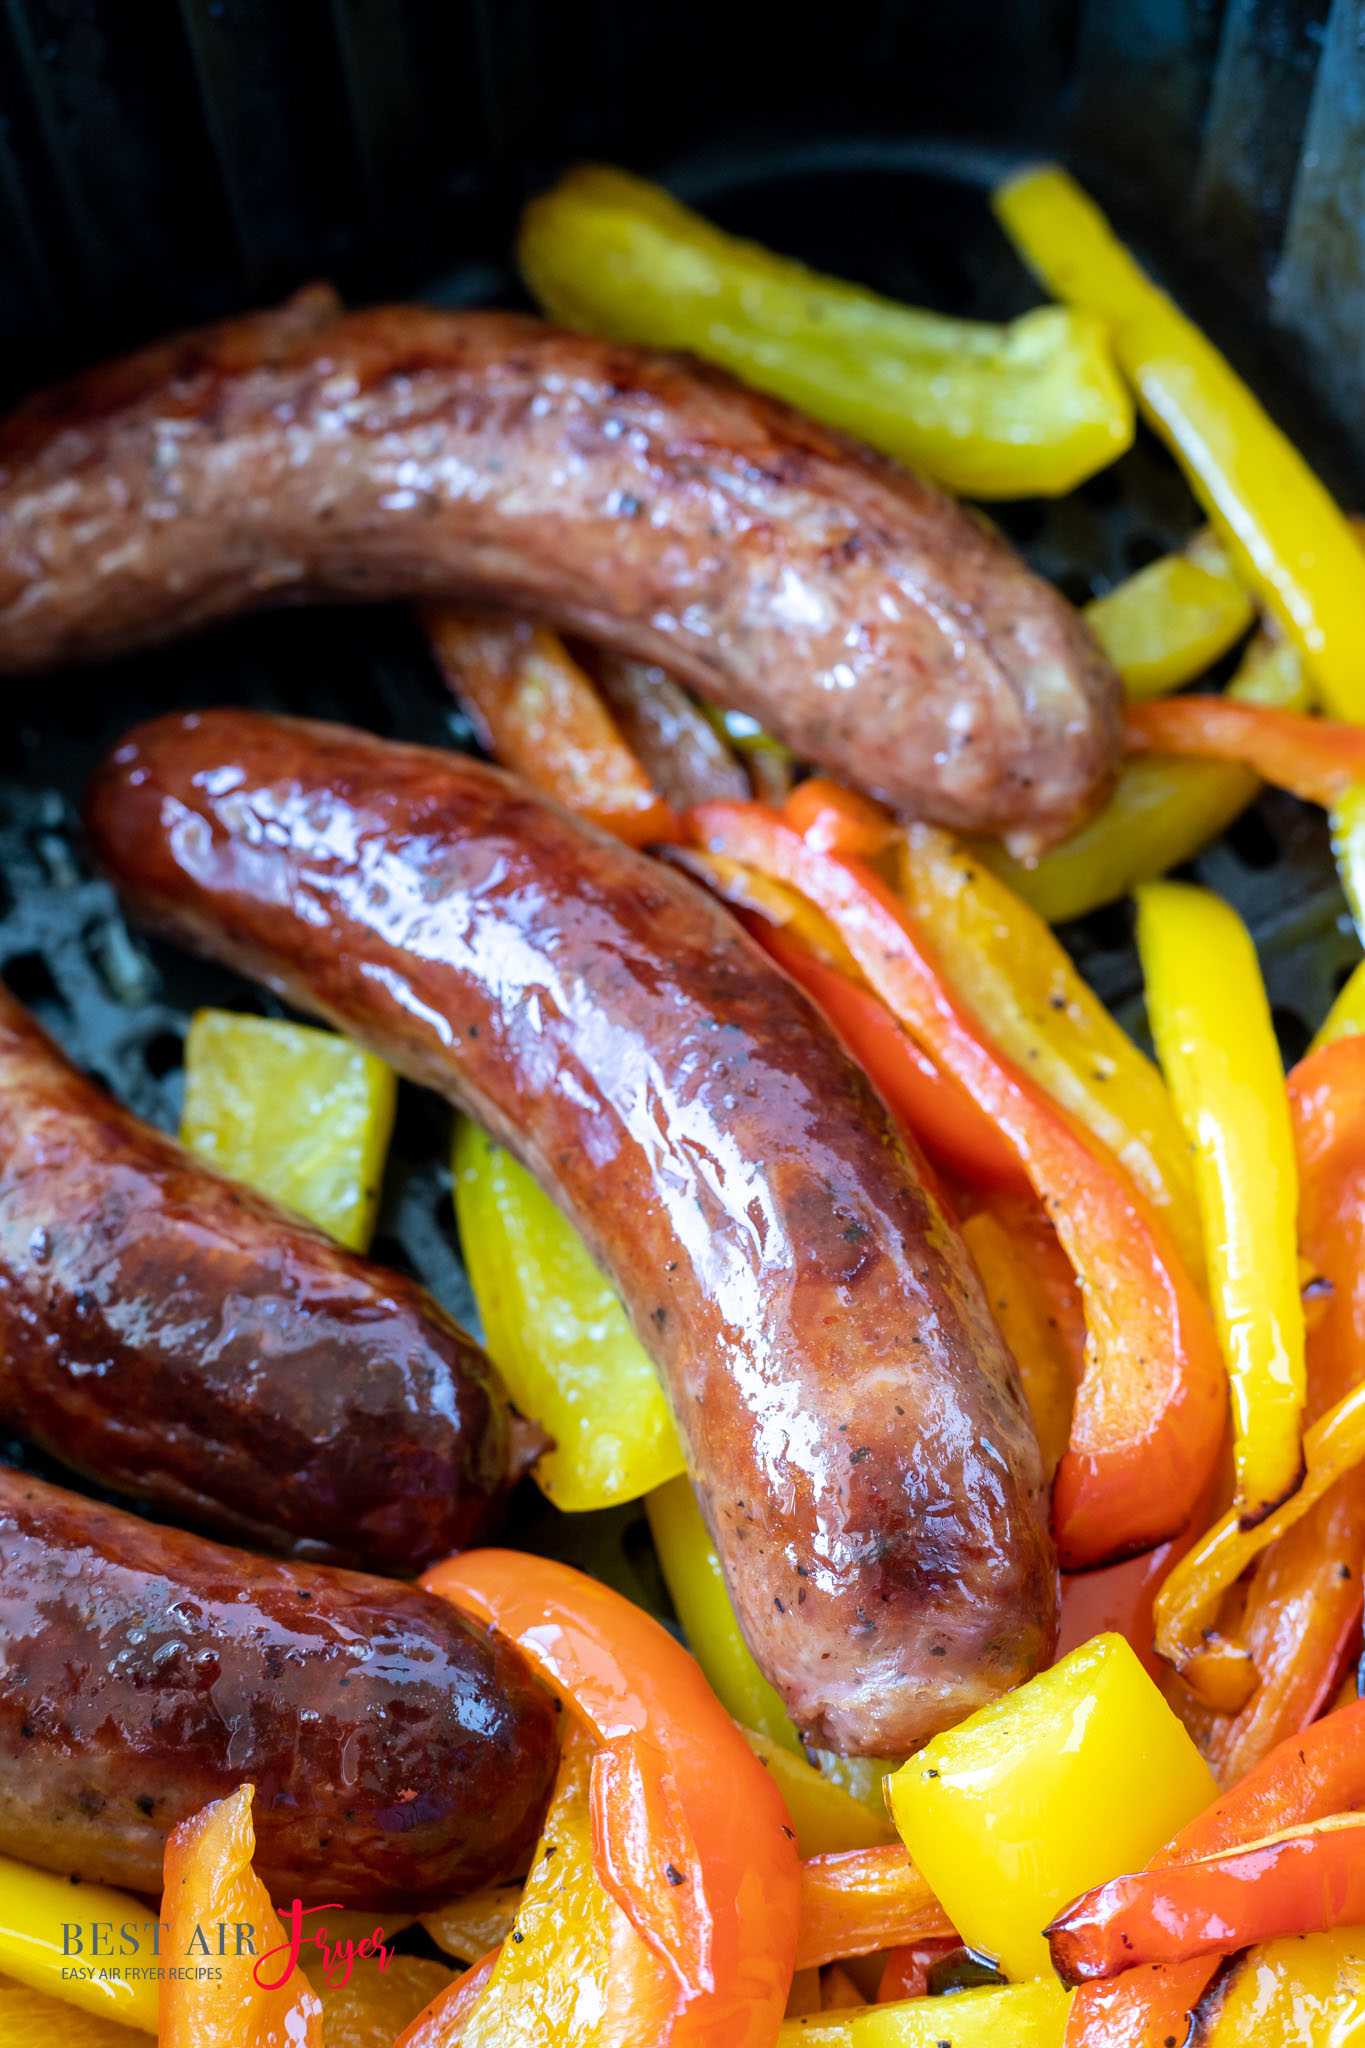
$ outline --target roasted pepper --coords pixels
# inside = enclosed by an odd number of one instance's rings
[[[1181,757],[1211,757],[1242,762],[1266,781],[1329,809],[1355,784],[1365,779],[1365,726],[1334,719],[1314,718],[1275,707],[1236,702],[1220,695],[1191,695],[1131,707],[1125,724],[1125,743],[1130,753],[1148,752]]]
[[[513,1640],[597,1737],[590,1790],[594,1869],[635,1930],[649,1959],[668,1966],[680,2021],[643,2034],[660,2048],[673,2041],[695,2048],[770,2048],[794,1969],[800,1890],[794,1839],[779,1792],[690,1657],[660,1624],[607,1587],[559,1563],[492,1548],[453,1558],[426,1573],[422,1585]]]
[[[159,1987],[158,2048],[322,2048],[322,2007],[301,1970],[264,1886],[252,1868],[255,1840],[251,1814],[253,1787],[246,1785],[173,1828],[165,1848],[162,1957],[179,1959],[192,1956],[198,1929],[246,1924],[254,1930],[255,1950],[215,1957],[211,1974],[182,1966],[165,1968]]]
[[[1083,1372],[1085,1331],[1083,1306],[1071,1267],[1043,1210],[1031,1197],[1006,1197],[963,1218],[960,1230],[981,1276],[994,1317],[1017,1364],[1049,1482],[1066,1452],[1076,1389]]]
[[[156,1981],[150,1977],[120,1977],[87,1952],[93,1940],[89,1930],[92,1921],[113,1930],[131,1926],[143,1960],[159,1954],[156,1917],[138,1897],[106,1886],[82,1884],[76,1909],[70,1881],[7,1857],[0,1857],[0,1972],[36,1992],[53,1997],[73,2031],[79,2022],[72,2007],[143,2033],[156,2034],[158,2006]],[[72,1934],[83,1946],[68,1950],[67,1924],[77,1922]]]
[[[1365,1033],[1365,960],[1354,969],[1332,1004],[1310,1047],[1311,1053],[1341,1038]]]
[[[494,1950],[464,1972],[420,2013],[393,2044],[393,2048],[461,2048],[465,2040],[465,2029],[477,2009],[500,1957],[500,1950]],[[383,2048],[382,2042],[373,2048]]]
[[[1163,1078],[1077,973],[1067,953],[1035,911],[958,842],[933,826],[908,826],[902,842],[900,884],[911,913],[949,980],[994,1044],[1107,1148],[1131,1176],[1165,1223],[1190,1271],[1199,1277],[1204,1257],[1196,1195],[1186,1140]]]
[[[1350,907],[1358,936],[1365,938],[1365,781],[1350,784],[1337,797],[1331,807],[1329,820],[1333,852],[1342,886]]]
[[[916,1998],[902,2003],[878,2004],[846,2012],[826,2012],[785,2022],[778,2037],[777,2048],[943,2048],[946,2041],[950,2048],[1061,2048],[1068,2001],[1055,1982],[1041,1982],[967,1990],[948,1999]]]
[[[891,1946],[955,1935],[952,1923],[901,1843],[812,1857],[802,1862],[800,1924],[797,1948],[797,1968],[817,1966],[843,1958],[863,1956]]]
[[[1219,1977],[1201,2011],[1201,2038],[1211,2048],[1309,2048],[1340,2048],[1365,2036],[1365,1933],[1358,1927],[1307,1937],[1291,1937],[1252,1948]]]
[[[1049,1954],[1041,1930],[1048,1916],[1085,1886],[1141,1863],[1214,1798],[1214,1782],[1197,1749],[1127,1644],[1117,1636],[1104,1635],[928,1743],[889,1783],[891,1811],[913,1860],[969,1946],[996,1958],[1011,1978],[1046,1974]]]
[[[1138,890],[1137,939],[1152,1035],[1195,1161],[1210,1291],[1230,1378],[1234,1440],[1235,1504],[1245,1526],[1258,1522],[1294,1490],[1303,1473],[1301,1425],[1306,1389],[1304,1316],[1299,1291],[1297,1235],[1298,1176],[1283,1069],[1254,945],[1237,912],[1210,892],[1184,883],[1157,882]]]
[[[1132,403],[1111,362],[1102,321],[1056,308],[1040,309],[1001,329],[900,305],[723,233],[656,186],[612,168],[589,166],[575,170],[524,211],[518,243],[519,266],[531,290],[552,317],[572,326],[651,346],[687,349],[849,432],[967,496],[1008,498],[1065,492],[1124,452],[1133,439]]]
[[[1088,1331],[1087,1368],[1076,1398],[1070,1444],[1054,1483],[1054,1521],[1065,1567],[1090,1567],[1162,1541],[1185,1527],[1219,1448],[1226,1398],[1226,1379],[1211,1318],[1159,1218],[1117,1162],[988,1042],[943,975],[904,904],[865,862],[812,845],[779,815],[757,806],[703,805],[693,816],[702,844],[769,873],[805,894],[836,924],[870,985],[941,1068],[960,1083],[1012,1144],[1054,1223],[1084,1292]]]
[[[209,1164],[302,1215],[353,1250],[367,1250],[372,1235],[396,1102],[396,1076],[381,1060],[337,1034],[277,1019],[206,1009],[195,1013],[184,1046],[184,1090],[180,1140]]]
[[[1184,760],[1157,755],[1137,755],[1126,760],[1107,807],[1031,868],[1018,863],[997,840],[972,840],[972,851],[1050,923],[1064,922],[1124,896],[1140,882],[1156,879],[1194,856],[1244,811],[1262,786],[1256,774],[1238,762]],[[1312,703],[1312,693],[1298,652],[1288,641],[1257,635],[1227,693],[1229,699],[1304,710]]]
[[[333,1971],[333,1981],[328,1983],[323,1964],[309,1965],[304,1969],[322,2005],[323,2037],[327,2048],[392,2048],[398,2037],[450,1987],[456,1975],[449,1967],[428,1958],[388,1953],[348,1961]]]
[[[858,1849],[869,1849],[896,1842],[895,1832],[885,1814],[885,1805],[877,1788],[882,1812],[876,1813],[869,1802],[855,1796],[782,1743],[747,1727],[743,1732],[751,1748],[769,1770],[783,1798],[797,1838],[798,1851],[804,1859]]]
[[[26,1985],[0,1977],[0,2039],[10,2048],[146,2048],[148,2034],[78,2008],[66,2000],[31,1989]]]
[[[520,1881],[510,1881],[486,1887],[421,1916],[421,1924],[436,1943],[449,1954],[467,1965],[471,1965],[499,1946],[507,1937],[515,1920],[523,1888]]]
[[[433,655],[486,752],[503,765],[524,774],[537,788],[635,846],[671,836],[672,814],[622,736],[593,682],[549,627],[472,617],[451,606],[430,604],[421,614]]]
[[[1083,608],[1085,617],[1121,677],[1129,702],[1137,702],[1175,690],[1204,672],[1249,630],[1256,614],[1250,598],[1215,536],[1205,528],[1181,550],[1158,558]]]
[[[1023,257],[1058,299],[1105,319],[1119,363],[1135,388],[1146,419],[1171,447],[1233,558],[1235,566],[1298,645],[1329,709],[1344,720],[1365,717],[1365,583],[1351,527],[1316,476],[1219,352],[1137,265],[1081,188],[1057,166],[1042,166],[1009,179],[994,195],[997,214]]]
[[[564,1511],[588,1510],[639,1497],[683,1470],[683,1456],[654,1368],[631,1328],[618,1296],[602,1276],[576,1232],[523,1168],[470,1121],[457,1124],[453,1160],[454,1196],[462,1250],[484,1328],[485,1342],[520,1412],[541,1424],[556,1443],[532,1468],[542,1491]]]

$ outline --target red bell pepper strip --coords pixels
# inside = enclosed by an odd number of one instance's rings
[[[1137,1963],[1175,1964],[1282,1937],[1327,1931],[1365,1919],[1365,1815],[1345,1814],[1280,1831],[1260,1841],[1195,1862],[1116,1878],[1083,1895],[1046,1928],[1053,1965],[1066,1986],[1111,1978]]]
[[[1365,726],[1315,717],[1275,707],[1238,701],[1219,695],[1192,695],[1130,706],[1125,723],[1126,751],[1239,760],[1269,782],[1328,809],[1351,785],[1365,781]]]
[[[1152,1860],[1149,1870],[1159,1871],[1190,1860],[1215,1856],[1260,1839],[1278,1828],[1305,1824],[1365,1806],[1365,1702],[1354,1702],[1279,1744],[1251,1773],[1187,1826]],[[1072,1998],[1063,2048],[1163,2048],[1171,2037],[1183,2044],[1188,2031],[1190,2015],[1216,1971],[1216,1961],[1203,1957],[1176,1964],[1128,1968],[1107,1982],[1083,1985]]]
[[[793,1833],[778,1789],[707,1685],[695,1661],[659,1624],[620,1595],[566,1565],[516,1552],[489,1549],[451,1558],[424,1574],[422,1585],[516,1641],[542,1676],[591,1727],[602,1745],[593,1772],[594,1866],[646,1945],[677,1974],[680,1996],[672,2023],[650,2039],[657,2048],[772,2048],[795,1964],[801,1880]]]
[[[830,1853],[806,1859],[801,1866],[801,1906],[796,1968],[816,1966],[923,1939],[960,1939],[929,1886],[900,1843],[866,1849]]]
[[[929,1973],[933,1966],[961,1945],[956,1937],[942,1937],[894,1947],[888,1953],[878,1986],[876,2003],[894,2003],[927,1995]]]
[[[1009,1142],[1053,1221],[1086,1297],[1087,1365],[1075,1402],[1070,1442],[1054,1484],[1053,1515],[1061,1560],[1065,1569],[1090,1568],[1153,1546],[1185,1528],[1222,1441],[1227,1379],[1210,1316],[1159,1219],[1121,1168],[1048,1097],[991,1046],[952,992],[896,894],[863,860],[811,845],[779,814],[756,805],[711,804],[691,815],[700,843],[775,876],[808,897],[832,921],[870,985],[943,1071],[958,1081]]]

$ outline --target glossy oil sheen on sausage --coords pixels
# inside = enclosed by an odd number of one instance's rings
[[[270,1561],[148,1522],[0,1467],[0,1850],[47,1869],[159,1895],[165,1838],[175,1824],[247,1781],[255,1786],[256,1869],[277,1898],[374,1906],[434,1903],[507,1874],[533,1841],[556,1764],[557,1709],[518,1654],[419,1589],[321,1566]]]
[[[959,1238],[870,1088],[817,1013],[723,910],[688,880],[564,813],[506,774],[460,755],[386,743],[345,728],[214,711],[157,721],[133,734],[96,775],[86,813],[92,844],[138,914],[164,933],[251,973],[373,1046],[401,1070],[457,1101],[520,1154],[588,1238],[662,1373],[746,1638],[803,1730],[824,1747],[896,1756],[1029,1674],[1052,1650],[1056,1594],[1043,1471],[1014,1371]]]
[[[303,598],[473,597],[525,612],[665,668],[706,696],[753,715],[805,758],[908,810],[957,827],[1006,832],[1025,850],[1061,836],[1101,800],[1119,753],[1119,684],[1080,617],[971,514],[884,459],[700,364],[556,330],[520,316],[397,307],[341,316],[316,292],[276,314],[252,316],[163,345],[34,399],[0,428],[0,671],[23,671],[128,648],[250,606]]]
[[[492,1372],[481,1351],[417,1284],[350,1252],[252,1192],[212,1172],[76,1071],[8,992],[0,990],[0,1419],[75,1469],[218,1533],[275,1550],[406,1575],[486,1534],[508,1484],[508,1421]]]

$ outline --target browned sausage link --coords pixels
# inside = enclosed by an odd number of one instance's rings
[[[76,1469],[211,1530],[272,1549],[387,1572],[409,1574],[486,1533],[507,1485],[509,1427],[484,1354],[416,1284],[342,1249],[303,1222],[206,1168],[77,1073],[8,993],[0,989],[0,1418]]]
[[[395,307],[335,318],[258,315],[168,343],[33,400],[0,430],[0,670],[26,670],[133,646],[247,606],[310,597],[482,597],[661,665],[700,692],[753,715],[796,753],[893,802],[948,824],[1055,839],[1100,798],[1119,752],[1119,685],[1080,618],[972,515],[883,459],[703,366],[553,329],[519,316]]]
[[[556,1761],[556,1708],[515,1651],[461,1620],[449,1605],[409,1586],[320,1566],[273,1562],[145,1521],[0,1467],[0,1849],[44,1868],[159,1894],[165,1838],[174,1824],[246,1781],[255,1786],[256,1867],[276,1896],[373,1906],[430,1904],[506,1875],[533,1840]]]
[[[505,774],[468,759],[300,721],[217,712],[161,720],[134,733],[97,774],[87,813],[94,846],[138,912],[166,933],[247,970],[376,1047],[401,1070],[451,1096],[518,1151],[588,1237],[663,1374],[748,1643],[805,1731],[824,1746],[895,1755],[1026,1676],[1051,1654],[1056,1596],[1042,1467],[1015,1375],[960,1240],[864,1079],[814,1010],[717,904],[686,879],[563,813]]]

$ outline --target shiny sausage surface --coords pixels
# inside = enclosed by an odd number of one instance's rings
[[[1036,846],[1061,836],[1103,798],[1119,752],[1119,684],[1080,617],[972,514],[884,459],[700,364],[557,330],[517,315],[396,307],[346,315],[318,293],[276,313],[251,316],[166,343],[33,399],[0,428],[0,671],[31,670],[135,646],[255,605],[311,598],[471,597],[526,613],[663,668],[701,692],[755,717],[805,758],[917,814]]]
[[[0,1467],[0,1850],[50,1870],[160,1895],[164,1841],[172,1826],[245,1781],[255,1785],[256,1868],[277,1898],[371,1906],[432,1904],[507,1874],[534,1839],[557,1759],[557,1708],[515,1651],[461,1620],[448,1604],[409,1586],[319,1566],[269,1561],[130,1516]]]
[[[0,1419],[73,1468],[213,1532],[274,1550],[407,1576],[489,1531],[509,1483],[509,1426],[504,1402],[484,1354],[416,1283],[341,1248],[301,1220],[208,1169],[76,1071],[12,996],[0,988]]]
[[[960,1239],[867,1083],[817,1013],[719,906],[684,877],[565,814],[504,773],[459,755],[388,743],[339,727],[219,711],[157,721],[133,733],[96,774],[86,814],[93,845],[137,914],[163,933],[256,976],[370,1044],[408,1075],[447,1094],[519,1153],[582,1231],[617,1286],[664,1379],[748,1643],[809,1737],[827,1748],[895,1755],[1024,1678],[1051,1654],[1057,1592],[1042,1468],[1016,1376]]]

